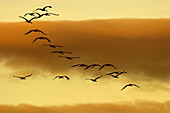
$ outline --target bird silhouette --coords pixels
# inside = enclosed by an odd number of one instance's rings
[[[19,17],[24,19],[27,23],[31,23],[32,25],[32,22],[30,22],[34,19],[38,19],[35,17],[34,17],[28,20],[27,18],[20,16]]]
[[[88,66],[83,70],[86,70],[91,67],[92,68],[94,68],[96,66],[101,66],[98,64],[92,64]]]
[[[116,70],[117,68],[111,64],[105,64],[103,65],[98,69],[100,70],[106,66],[111,66],[115,68]]]
[[[56,78],[60,79],[65,78],[68,80],[71,79],[67,76],[56,76],[53,80],[57,79]]]
[[[33,13],[26,13],[24,16],[24,17],[28,15],[32,16],[36,16],[35,15],[34,11]]]
[[[81,67],[87,67],[89,65],[83,64],[77,64],[70,67],[78,67],[76,66]]]
[[[47,40],[50,44],[52,42],[46,37],[38,37],[32,42],[33,44],[36,40],[40,39],[43,40]]]
[[[125,71],[120,71],[122,72],[114,71],[116,72],[112,72],[105,75],[110,75],[115,74],[120,75],[124,73],[128,73]]]
[[[57,57],[62,57],[67,59],[70,60],[77,59],[81,57],[73,57],[61,56],[60,55]]]
[[[43,46],[49,46],[53,48],[59,47],[63,47],[64,46],[50,44],[43,44]]]
[[[56,53],[63,54],[64,56],[65,53],[70,54],[73,52],[61,51],[53,51],[50,53]]]
[[[33,74],[31,73],[30,75],[24,76],[15,76],[15,75],[12,77],[20,78],[21,80],[25,80],[26,78],[31,76]]]
[[[85,80],[90,80],[94,82],[98,82],[96,81],[104,75],[102,75],[94,79],[85,78],[87,79]]]
[[[47,16],[56,15],[54,16],[59,16],[59,14],[51,13],[45,13],[43,15]]]
[[[34,30],[30,30],[24,34],[26,35],[32,32],[39,32],[45,35],[47,34],[42,31],[38,29],[32,29]]]
[[[45,11],[47,12],[48,10],[45,9],[48,8],[52,8],[52,6],[46,6],[43,8],[38,8],[33,11],[34,12],[38,10]]]
[[[137,86],[135,87],[140,88],[138,85],[134,84],[128,84],[124,86],[121,90],[121,91],[127,87],[128,86]]]

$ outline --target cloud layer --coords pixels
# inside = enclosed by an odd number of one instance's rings
[[[160,80],[168,80],[170,77],[170,69],[169,71],[170,63],[170,31],[170,20],[154,20],[150,19],[146,20],[103,20],[79,21],[69,21],[47,22],[34,22],[33,25],[29,25],[26,23],[0,23],[0,32],[1,36],[0,41],[0,61],[6,61],[5,66],[6,66],[21,72],[25,69],[37,71],[38,70],[45,70],[51,73],[63,73],[71,71],[69,70],[81,71],[78,69],[72,68],[69,66],[79,63],[83,63],[87,64],[98,63],[100,64],[111,63],[113,64],[121,70],[125,70],[128,71],[128,76],[131,78],[137,78],[151,80],[151,79]],[[28,36],[24,36],[24,33],[33,28],[38,28],[42,30],[48,34],[47,36],[51,39],[53,44],[59,44],[65,47],[61,49],[59,48],[56,50],[65,50],[74,52],[71,56],[79,56],[82,58],[77,60],[69,61],[66,59],[60,58],[56,55],[50,53],[53,49],[46,47],[41,45],[48,42],[42,41],[38,41],[33,44],[32,45],[32,41],[38,36],[43,36],[38,33],[29,34]],[[91,73],[91,71],[98,74],[113,71],[115,71],[111,68],[106,68],[100,72],[93,69],[88,70],[85,72],[82,68],[82,73]]]
[[[169,113],[170,111],[170,102],[168,101],[164,103],[150,102],[136,102],[132,103],[114,104],[84,104],[73,106],[51,106],[41,107],[30,105],[23,104],[16,106],[4,105],[0,105],[0,112],[3,113],[48,113],[81,113],[102,113],[145,113]]]

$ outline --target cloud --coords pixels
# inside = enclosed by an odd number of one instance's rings
[[[3,113],[48,113],[81,113],[103,113],[145,113],[143,112],[150,113],[169,113],[170,111],[170,101],[168,101],[164,103],[152,102],[144,101],[142,102],[138,102],[130,103],[130,102],[115,104],[83,104],[71,106],[46,106],[42,107],[30,105],[25,104],[21,104],[16,106],[4,105],[0,105],[0,112]]]
[[[67,73],[73,70],[77,71],[81,73],[92,73],[96,74],[105,73],[112,71],[115,71],[110,68],[106,68],[100,71],[95,71],[99,68],[91,69],[87,70],[86,72],[82,69],[72,68],[69,66],[79,63],[83,63],[87,64],[98,63],[100,64],[111,63],[113,64],[121,70],[127,70],[129,78],[136,79],[140,79],[145,78],[150,81],[151,79],[160,80],[169,80],[170,76],[170,69],[169,71],[170,63],[170,45],[170,31],[170,20],[166,19],[162,20],[158,20],[147,19],[149,20],[135,19],[130,20],[126,20],[100,20],[78,21],[67,21],[45,22],[34,22],[33,25],[29,25],[26,23],[0,23],[1,28],[0,29],[1,38],[0,39],[0,61],[6,60],[5,66],[12,68],[10,69],[21,71],[25,69],[30,70],[38,71],[39,70],[44,70],[51,73]],[[79,56],[82,58],[71,61],[62,58],[58,58],[58,55],[51,54],[50,52],[54,50],[47,47],[43,47],[42,44],[48,42],[42,41],[38,41],[33,44],[32,43],[35,37],[43,35],[37,33],[29,34],[28,36],[24,36],[24,32],[34,28],[38,28],[42,30],[48,34],[47,36],[51,39],[54,44],[59,44],[65,47],[61,49],[57,47],[57,50],[65,50],[74,52],[71,56]]]

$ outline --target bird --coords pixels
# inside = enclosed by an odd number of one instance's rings
[[[73,52],[61,51],[53,51],[50,53],[56,53],[63,54],[64,56],[65,53],[70,54]]]
[[[26,78],[31,76],[33,74],[31,73],[31,74],[26,76],[20,77],[22,76],[15,76],[15,75],[12,77],[20,78],[21,80],[25,80]]]
[[[112,72],[105,75],[110,75],[115,74],[120,75],[124,73],[128,73],[125,71],[120,71],[122,72],[114,71],[116,72]]]
[[[24,17],[28,15],[33,16],[35,16],[35,12],[31,13],[26,13],[24,16]]]
[[[85,80],[90,80],[94,82],[97,82],[97,79],[101,78],[103,75],[102,75],[94,79],[85,78],[87,79]]]
[[[116,70],[117,68],[111,64],[105,64],[103,65],[99,68],[99,71],[106,66],[111,66],[115,68]]]
[[[140,88],[138,85],[134,84],[128,84],[124,86],[121,90],[121,91],[127,87],[128,86],[137,86],[135,87]]]
[[[53,48],[60,47],[64,47],[60,45],[47,44],[41,44],[44,46],[49,46]]]
[[[83,70],[86,70],[91,67],[92,68],[96,66],[101,66],[98,64],[92,64],[88,66]]]
[[[60,79],[65,77],[67,80],[71,79],[67,76],[56,76],[53,80],[57,79],[56,78]]]
[[[44,11],[48,12],[49,11],[45,9],[48,8],[52,8],[52,6],[46,6],[43,8],[38,8],[33,11],[34,12],[38,10]]]
[[[59,14],[51,13],[45,13],[43,15],[47,16],[56,15],[54,16],[59,16]]]
[[[32,32],[39,32],[45,35],[48,35],[42,31],[38,29],[34,29],[30,30],[24,34],[26,35]]]
[[[75,66],[83,67],[87,67],[89,65],[83,64],[77,64],[70,67],[77,67]]]
[[[52,42],[46,37],[38,37],[31,43],[34,43],[37,39],[46,40],[50,43]]]
[[[62,57],[68,59],[69,60],[73,60],[74,58],[77,59],[81,57],[73,57],[61,56],[60,55],[57,57]]]
[[[19,17],[24,19],[27,23],[31,23],[32,25],[32,22],[30,22],[34,19],[38,19],[35,17],[34,17],[28,20],[27,18],[20,16]]]

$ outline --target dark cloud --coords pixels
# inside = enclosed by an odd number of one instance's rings
[[[51,113],[88,113],[169,113],[170,111],[170,102],[168,101],[164,103],[152,102],[136,102],[132,103],[126,102],[128,103],[114,104],[84,104],[72,106],[55,106],[41,107],[30,105],[23,104],[16,106],[4,105],[0,105],[0,112],[3,113],[48,113],[46,112]]]
[[[111,63],[120,69],[128,71],[128,76],[133,79],[138,78],[142,78],[144,77],[148,80],[154,79],[159,80],[168,80],[170,77],[170,69],[169,71],[170,63],[170,31],[170,20],[139,20],[141,19],[135,20],[102,20],[80,21],[69,21],[47,22],[36,22],[32,25],[28,25],[27,23],[0,23],[0,31],[1,35],[0,42],[0,61],[6,59],[6,66],[16,69],[28,68],[29,69],[33,68],[35,70],[46,70],[52,73],[64,73],[68,72],[73,69],[70,66],[77,63],[84,63],[88,64],[97,63],[102,64],[107,63]],[[53,43],[59,44],[65,47],[62,49],[58,48],[57,50],[66,50],[74,52],[71,56],[79,56],[82,58],[75,60],[71,61],[61,58],[56,58],[59,56],[50,53],[52,49],[42,46],[43,42],[36,41],[34,45],[32,42],[36,36],[43,36],[38,33],[31,34],[27,36],[23,36],[25,32],[33,28],[38,28],[42,30],[48,34],[47,36],[51,39]],[[95,73],[100,74],[100,72],[94,71],[96,69],[91,69],[86,71],[86,73],[91,73],[91,71]],[[109,68],[101,70],[101,73],[113,71]],[[84,70],[73,68],[77,71],[84,73]]]

